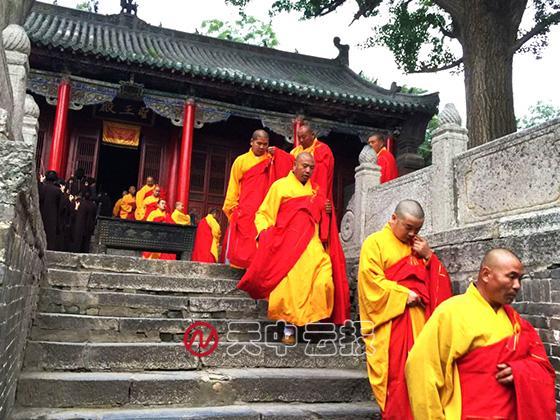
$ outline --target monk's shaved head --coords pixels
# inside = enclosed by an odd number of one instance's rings
[[[314,163],[315,162],[314,158],[312,154],[308,152],[303,152],[298,154],[295,160],[296,162],[300,162],[303,160],[310,160]]]
[[[315,167],[315,162],[314,158],[312,154],[307,152],[303,152],[298,154],[295,160],[294,165],[293,172],[297,179],[303,184],[307,182],[312,175]]]
[[[415,218],[420,220],[424,220],[425,216],[422,206],[417,201],[408,199],[407,200],[403,200],[399,202],[395,209],[394,213],[401,219],[407,216],[411,216]]]
[[[264,138],[268,139],[269,137],[268,133],[264,130],[262,129],[258,129],[254,131],[251,139],[254,140],[258,138]]]
[[[485,266],[493,269],[503,264],[506,264],[512,261],[520,262],[520,258],[512,251],[508,249],[504,248],[496,248],[489,250],[484,256],[480,267],[481,271]]]

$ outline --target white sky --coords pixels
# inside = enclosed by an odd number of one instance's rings
[[[363,71],[367,76],[377,80],[379,84],[387,89],[394,80],[400,85],[413,86],[440,93],[441,104],[453,102],[465,119],[465,100],[463,74],[452,74],[448,71],[435,74],[407,75],[398,70],[389,50],[381,47],[362,49],[357,46],[371,34],[371,21],[364,19],[348,26],[352,19],[356,6],[354,2],[349,2],[333,14],[310,21],[299,21],[297,13],[283,14],[275,17],[272,22],[280,44],[277,48],[290,51],[329,58],[334,58],[338,52],[331,40],[336,36],[340,36],[343,43],[350,45],[350,67],[357,72]],[[556,77],[558,73],[558,57],[560,49],[560,27],[556,26],[551,30],[548,48],[544,51],[543,58],[538,60],[528,53],[515,55],[513,80],[516,117],[522,117],[530,106],[542,101],[560,107],[560,84]],[[232,21],[238,17],[236,8],[225,5],[223,0],[135,0],[139,5],[139,17],[151,24],[193,33],[203,20],[216,18],[226,21]],[[273,0],[252,0],[246,13],[268,22],[268,11]],[[103,14],[119,13],[120,9],[120,0],[99,0],[99,12]],[[58,0],[59,5],[73,7],[82,0]]]

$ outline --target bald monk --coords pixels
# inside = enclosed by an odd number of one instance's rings
[[[372,234],[363,243],[359,262],[358,283],[359,306],[362,334],[367,347],[376,350],[367,354],[368,376],[376,399],[383,413],[383,419],[412,419],[405,381],[404,371],[407,354],[434,308],[440,303],[451,296],[451,286],[449,277],[445,269],[431,249],[426,240],[418,235],[424,221],[424,213],[420,204],[413,200],[403,200],[397,206],[389,221],[382,230]]]
[[[386,137],[381,133],[376,133],[368,138],[368,143],[373,149],[377,155],[377,163],[381,168],[381,174],[380,183],[382,184],[398,177],[398,168],[394,157],[390,151],[386,147]]]
[[[215,208],[209,210],[209,214],[198,223],[191,260],[196,262],[215,263],[218,261],[218,246],[220,241],[221,229],[217,219],[219,215],[219,210]]]
[[[146,216],[145,215],[145,211],[144,200],[148,197],[152,195],[155,187],[155,181],[153,177],[149,176],[146,179],[146,184],[140,188],[136,194],[136,201],[135,220],[145,220]]]
[[[548,359],[543,345],[536,330],[510,306],[520,289],[524,268],[518,257],[508,249],[493,249],[484,256],[476,282],[470,285],[465,293],[449,299],[436,309],[422,331],[409,355],[406,367],[406,376],[412,410],[416,419],[479,419],[554,420],[556,416],[555,392],[554,388],[555,372]]]
[[[330,221],[327,227],[328,233],[326,248],[332,262],[333,280],[335,289],[334,308],[329,321],[339,325],[344,324],[346,320],[350,319],[350,298],[345,258],[340,241],[335,208],[332,206],[333,198],[334,158],[329,146],[317,139],[314,130],[308,122],[304,122],[297,131],[300,145],[291,151],[292,156],[297,156],[303,152],[308,152],[314,157],[315,165],[311,181],[318,186],[321,193],[325,196],[332,207],[330,215]]]
[[[191,225],[191,219],[190,215],[186,214],[184,211],[184,206],[182,202],[179,201],[175,203],[175,208],[171,216],[172,219],[175,224],[182,225]]]
[[[149,221],[148,219],[151,213],[159,207],[159,203],[162,198],[161,193],[161,189],[159,185],[155,185],[150,195],[148,195],[144,198],[143,203],[144,208],[143,210],[144,216],[144,220]]]
[[[167,211],[167,202],[163,199],[159,199],[157,203],[156,208],[150,211],[146,219],[147,222],[166,223],[174,224],[174,223]],[[150,259],[176,260],[176,255],[171,253],[149,252],[143,252],[142,254],[143,258]]]
[[[118,217],[122,219],[135,220],[135,216],[134,212],[136,207],[136,196],[135,198],[136,190],[136,186],[130,186],[121,200]]]
[[[116,218],[117,217],[119,217],[121,205],[124,197],[127,195],[127,191],[125,190],[123,190],[120,198],[115,202],[112,212],[112,216]]]
[[[275,320],[283,320],[298,327],[328,318],[332,313],[334,302],[334,288],[330,258],[324,248],[322,241],[326,239],[328,231],[320,228],[320,222],[328,222],[327,212],[333,209],[311,179],[315,164],[313,156],[305,152],[297,156],[292,172],[287,176],[275,182],[271,187],[255,216],[256,229],[259,235],[259,245],[254,259],[237,287],[247,292],[253,299],[268,299],[268,318]],[[290,345],[295,344],[295,330],[289,326],[284,329],[283,343]]]
[[[256,232],[254,224],[255,213],[262,202],[272,182],[287,175],[293,163],[290,155],[279,149],[269,146],[269,134],[264,130],[255,130],[251,138],[250,143],[251,148],[248,152],[237,157],[232,166],[226,195],[223,207],[223,211],[228,219],[229,225],[225,238],[225,261],[238,268],[247,268],[256,250]]]

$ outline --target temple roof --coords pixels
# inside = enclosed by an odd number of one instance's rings
[[[61,51],[124,64],[134,67],[147,67],[175,73],[190,78],[211,80],[230,85],[247,87],[260,91],[266,91],[310,99],[395,112],[418,112],[434,114],[440,99],[437,94],[423,95],[413,95],[387,90],[365,80],[350,69],[342,58],[327,59],[250,45],[167,29],[150,25],[135,16],[123,14],[115,15],[104,15],[36,2],[24,25],[34,47],[53,48]]]

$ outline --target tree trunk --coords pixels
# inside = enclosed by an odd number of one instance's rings
[[[467,127],[469,131],[469,148],[483,144],[497,138],[516,131],[516,124],[514,108],[512,80],[513,46],[516,39],[518,25],[512,15],[520,11],[511,8],[488,5],[494,1],[482,0],[468,0],[468,4],[465,8],[462,22],[460,22],[461,33],[459,39],[463,48],[465,79],[467,119]]]

